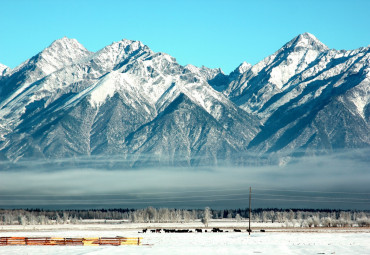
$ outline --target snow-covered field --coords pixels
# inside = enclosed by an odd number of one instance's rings
[[[214,233],[138,233],[144,225],[128,226],[122,227],[122,224],[114,225],[77,225],[39,226],[0,226],[0,236],[55,237],[113,237],[117,236],[138,237],[143,237],[143,246],[101,246],[97,247],[81,246],[74,247],[70,246],[6,246],[0,247],[0,254],[100,254],[362,254],[370,254],[370,229],[366,228],[328,229],[302,229],[266,228],[266,232],[259,232],[259,227],[249,236],[247,232],[237,233],[232,232]],[[180,228],[193,227],[187,224],[182,224]],[[172,227],[169,223],[167,227]],[[224,230],[233,231],[226,228]]]

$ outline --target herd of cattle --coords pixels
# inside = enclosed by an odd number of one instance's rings
[[[193,231],[194,230],[186,229],[153,229],[149,230],[147,229],[143,229],[142,232],[137,232],[140,233],[147,233],[147,231],[150,231],[152,233],[162,233],[162,231],[165,233],[192,233]],[[211,230],[204,230],[204,232],[208,232],[206,231],[213,232],[229,232],[229,230],[222,230],[219,228],[214,228]],[[203,231],[203,229],[195,229],[194,232],[198,233],[202,233]],[[242,232],[242,230],[240,229],[233,229],[233,232]],[[247,229],[246,232],[251,232],[252,230]],[[265,230],[260,230],[261,232],[265,232]],[[232,232],[231,229],[230,232]]]

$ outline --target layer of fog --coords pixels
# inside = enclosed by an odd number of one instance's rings
[[[83,208],[138,208],[150,206],[159,207],[184,208],[203,208],[207,206],[220,209],[225,208],[247,208],[249,187],[252,187],[252,207],[277,208],[324,208],[347,209],[370,209],[370,171],[369,162],[364,155],[368,155],[368,150],[345,152],[331,155],[306,157],[295,160],[290,160],[288,164],[239,167],[235,166],[191,167],[126,168],[110,170],[94,165],[94,161],[81,167],[67,167],[61,168],[58,163],[54,170],[51,163],[46,168],[40,167],[40,161],[27,161],[27,169],[0,171],[0,208],[58,208],[62,209]],[[280,159],[283,164],[285,159]]]

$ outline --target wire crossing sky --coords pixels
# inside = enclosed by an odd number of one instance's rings
[[[64,36],[75,38],[90,51],[96,51],[113,42],[124,38],[141,41],[153,50],[168,53],[177,59],[181,65],[192,64],[199,66],[203,65],[214,68],[221,67],[225,73],[229,73],[244,61],[254,64],[273,53],[297,35],[306,32],[311,33],[330,48],[349,50],[369,45],[370,39],[369,27],[370,23],[370,1],[366,0],[315,0],[307,1],[285,0],[281,1],[271,0],[254,1],[240,0],[177,0],[136,1],[114,0],[62,0],[53,1],[45,0],[1,0],[0,17],[1,30],[0,41],[0,63],[13,68],[51,44],[51,42]]]
[[[106,205],[111,206],[115,205],[124,207],[141,205],[148,206],[182,204],[183,207],[189,206],[189,208],[205,202],[213,202],[217,203],[234,202],[243,205],[248,198],[248,189],[223,189],[221,186],[219,190],[188,190],[187,193],[197,193],[194,195],[179,195],[178,191],[155,193],[140,193],[132,194],[124,192],[115,195],[97,194],[88,194],[76,196],[65,195],[61,194],[57,195],[38,195],[34,194],[30,195],[0,195],[0,205],[4,206],[15,203],[26,204],[30,206],[37,205],[55,205]],[[354,206],[351,204],[357,204],[361,206],[368,204],[370,201],[369,193],[333,192],[328,192],[316,190],[293,190],[275,189],[253,188],[252,196],[253,198],[253,203],[257,202],[257,205],[262,205],[261,201],[270,201],[284,207],[286,202],[294,209],[297,205],[304,206],[322,203],[345,207]],[[261,191],[275,191],[275,193],[266,193]],[[301,193],[307,193],[304,195],[296,195]],[[233,193],[238,190],[240,193]],[[337,194],[342,194],[338,198]],[[231,194],[227,191],[233,191]],[[316,193],[314,194],[307,194],[308,193]]]

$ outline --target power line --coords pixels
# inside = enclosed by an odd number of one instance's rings
[[[209,197],[220,197],[239,196],[243,196],[246,194],[240,193],[238,194],[234,194],[216,195],[210,195],[194,196],[190,196],[172,197],[162,197],[146,198],[148,197],[142,198],[101,198],[101,199],[113,201],[116,200],[125,200],[123,201],[132,200],[132,201],[139,200],[144,200],[148,199],[155,200],[160,200],[177,199],[196,198],[200,198],[204,197],[208,198]],[[90,200],[81,198],[81,200],[88,201]],[[6,200],[2,199],[4,200],[0,200],[1,201],[8,201],[10,200]],[[73,200],[69,200],[72,201],[77,201],[77,199]],[[61,200],[68,200],[66,199],[58,199]],[[35,200],[34,198],[34,201],[38,201],[40,200]],[[94,201],[98,199],[95,199],[91,201]]]
[[[185,203],[204,202],[208,202],[231,201],[239,201],[248,200],[248,198],[235,198],[213,199],[209,199],[187,200],[168,200],[168,197],[166,201],[140,201],[124,200],[115,202],[111,202],[96,200],[63,200],[63,203],[55,201],[59,200],[37,200],[25,201],[22,203],[30,203],[31,201],[44,202],[51,201],[46,204],[71,204],[72,203],[83,204],[93,204],[93,202],[101,204],[120,204],[124,203],[131,204],[151,204],[174,203]],[[253,200],[274,201],[297,202],[325,203],[349,203],[362,204],[365,202],[348,201],[344,201],[338,200],[334,201],[330,200],[307,200],[295,199],[273,198],[256,198]],[[9,201],[14,203],[14,200]],[[23,201],[22,199],[18,201]]]
[[[0,202],[5,204],[24,203],[64,205],[69,204],[102,204],[106,205],[123,204],[159,204],[182,203],[188,204],[200,202],[242,201],[247,200],[246,195],[249,189],[243,188],[233,188],[225,189],[188,190],[182,191],[145,192],[113,193],[87,194],[83,195],[79,194],[73,194],[69,195],[61,194],[50,195],[46,194],[13,194],[7,195],[1,194],[0,197],[17,198],[11,200],[1,199]],[[304,193],[340,195],[370,195],[370,193],[340,192],[329,192],[313,190],[285,189],[254,188],[253,196],[256,201],[296,202],[319,203],[332,203],[359,204],[370,203],[370,199],[366,198],[317,196],[313,195],[311,196],[282,194],[260,193],[254,191],[268,191]],[[129,198],[110,198],[101,196],[138,196]],[[230,191],[240,191],[239,193],[223,194],[214,194],[218,192],[227,192]],[[171,196],[170,194],[193,194],[195,195]],[[86,199],[86,197],[95,197],[95,199]],[[168,195],[170,196],[155,197],[155,196]],[[238,196],[244,196],[239,199]],[[29,200],[26,198],[34,198]],[[206,193],[213,192],[213,194]]]
[[[8,195],[0,194],[0,198],[2,196],[56,196],[54,197],[61,196],[107,196],[111,195],[111,196],[132,195],[145,195],[150,194],[148,195],[169,194],[176,194],[181,193],[179,194],[188,193],[195,193],[214,192],[235,191],[248,191],[245,189],[211,189],[207,190],[200,190],[196,191],[196,190],[175,191],[155,192],[139,192],[135,193],[131,192],[113,193],[105,193],[91,194],[91,193],[83,195],[79,194],[64,195],[60,194],[48,195],[50,194],[12,194]]]
[[[101,198],[102,200],[107,201],[128,201],[149,200],[147,199],[154,200],[166,200],[171,199],[169,200],[178,199],[201,198],[208,198],[213,197],[217,198],[222,197],[228,197],[233,196],[231,197],[240,196],[244,196],[247,194],[243,193],[233,193],[235,194],[215,195],[210,195],[190,196],[168,197],[155,197],[147,198],[149,197],[139,198]],[[264,194],[256,193],[251,193],[255,196],[264,196],[290,198],[298,198],[321,199],[331,199],[343,201],[346,200],[355,200],[365,202],[370,202],[370,199],[354,198],[344,198],[328,197],[306,196],[296,196],[286,195],[274,194],[270,194],[262,193]],[[81,198],[80,200],[74,199],[75,200],[67,199],[60,199],[58,200],[71,201],[81,201],[79,200],[88,201],[97,201],[97,199],[92,199],[94,200]],[[40,199],[34,200],[36,199],[34,199],[30,201],[39,201]],[[2,199],[4,200],[0,200],[1,201],[9,201]],[[65,196],[66,198],[70,196]],[[17,199],[20,200],[22,199]]]
[[[248,189],[243,188],[241,189],[219,189],[197,190],[174,191],[154,192],[132,192],[112,193],[82,194],[72,194],[68,195],[56,194],[11,194],[7,195],[3,194],[0,194],[0,197],[20,196],[26,197],[27,196],[51,196],[55,197],[64,196],[110,196],[133,195],[149,195],[170,194],[197,193],[214,192],[237,191],[245,191],[245,193],[248,193]],[[366,193],[344,192],[335,192],[311,190],[307,190],[289,189],[290,190],[282,189],[274,189],[258,188],[254,188],[254,190],[274,191],[285,192],[292,192],[311,193],[334,194],[338,194],[361,195],[370,195],[370,193]],[[257,193],[252,193],[255,194]]]

